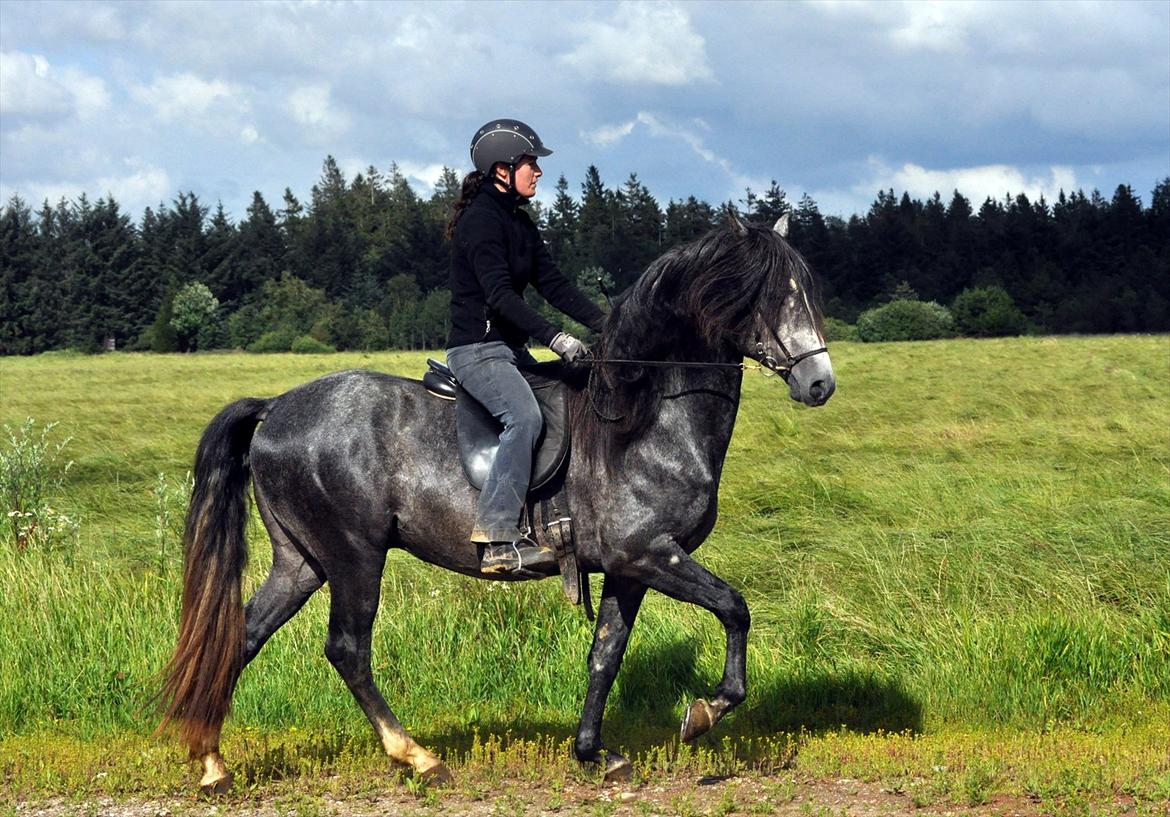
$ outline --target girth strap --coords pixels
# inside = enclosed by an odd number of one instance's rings
[[[544,529],[553,547],[562,576],[565,595],[572,604],[583,604],[586,615],[591,622],[594,618],[594,611],[592,606],[588,576],[581,572],[576,557],[574,526],[563,487],[551,496],[541,500],[541,515]]]

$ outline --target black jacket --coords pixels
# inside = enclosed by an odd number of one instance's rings
[[[519,206],[524,200],[514,194],[501,192],[492,185],[485,185],[460,216],[453,235],[450,276],[451,306],[451,326],[447,348],[478,342],[502,340],[513,346],[522,346],[530,337],[547,346],[559,330],[524,302],[523,292],[530,284],[554,307],[595,331],[601,331],[604,313],[557,268],[529,215]]]

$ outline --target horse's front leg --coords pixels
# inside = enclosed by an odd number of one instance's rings
[[[601,727],[606,701],[620,667],[628,642],[630,632],[647,588],[628,579],[606,575],[604,582],[593,642],[589,657],[589,683],[574,748],[577,757],[581,762],[597,763],[604,767],[606,782],[625,780],[630,776],[631,766],[629,760],[617,753],[605,749],[601,739]]]
[[[690,741],[707,732],[725,715],[746,698],[746,646],[750,620],[749,610],[741,594],[690,557],[671,537],[662,536],[654,539],[646,550],[637,554],[620,568],[621,574],[675,599],[701,606],[714,614],[725,628],[726,636],[725,666],[723,676],[710,701],[698,699],[688,708],[681,725],[681,740]]]

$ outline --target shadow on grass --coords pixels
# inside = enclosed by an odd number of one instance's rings
[[[731,715],[697,743],[697,748],[749,762],[762,760],[775,763],[778,747],[797,745],[784,743],[788,737],[845,729],[856,732],[917,732],[921,730],[922,708],[895,680],[871,673],[812,665],[794,669],[776,668],[770,676],[749,682],[749,698]],[[628,653],[606,711],[603,734],[606,744],[634,758],[677,756],[679,724],[685,702],[709,695],[718,678],[699,668],[696,648],[691,642],[682,639],[646,647]],[[509,747],[528,741],[533,745],[508,761],[563,762],[577,727],[576,716],[533,719],[519,705],[513,715],[491,717],[469,724],[448,723],[418,730],[414,736],[425,745],[450,759],[507,753]],[[243,737],[241,777],[249,786],[334,766],[344,755],[367,758],[380,752],[374,733],[327,736],[312,728],[294,737]],[[730,754],[723,742],[731,741]]]
[[[895,680],[859,670],[835,670],[815,666],[791,673],[779,669],[774,676],[753,683],[749,676],[749,699],[699,742],[712,746],[725,739],[737,740],[844,729],[860,733],[922,731],[922,706]],[[718,679],[698,670],[696,646],[682,639],[628,652],[607,707],[603,733],[607,744],[636,754],[677,741],[684,701],[709,695]],[[556,744],[575,737],[576,722],[539,722],[519,717],[480,722],[474,728],[439,730],[427,737],[439,747],[465,755],[478,735],[506,735],[512,738],[542,738]]]
[[[836,670],[815,666],[793,672],[778,670],[767,678],[755,682],[749,673],[749,694],[723,733],[738,736],[806,731],[815,732],[844,728],[859,732],[920,732],[923,718],[920,704],[905,691],[897,680],[858,670]],[[641,721],[648,725],[677,727],[682,713],[680,702],[710,695],[718,679],[697,671],[697,652],[691,641],[677,641],[628,654],[619,676],[620,689],[611,697],[607,720]]]

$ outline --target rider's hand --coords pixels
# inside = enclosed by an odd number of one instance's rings
[[[559,332],[550,343],[550,348],[555,352],[567,363],[572,364],[585,358],[590,354],[588,346],[578,339],[564,332]]]

